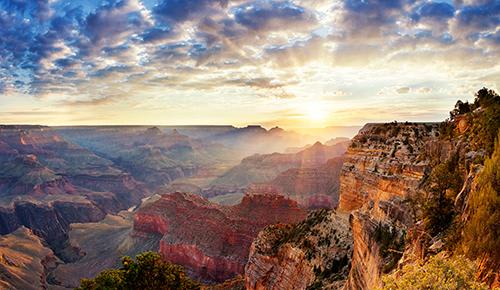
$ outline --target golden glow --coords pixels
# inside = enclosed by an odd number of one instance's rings
[[[318,102],[311,102],[305,105],[305,112],[304,114],[308,122],[309,121],[315,124],[324,124],[327,119],[328,115],[328,113],[327,108],[320,103]]]

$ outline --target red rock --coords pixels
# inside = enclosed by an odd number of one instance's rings
[[[134,230],[137,235],[158,234],[163,236],[160,245],[160,253],[164,259],[184,266],[192,276],[207,281],[223,281],[243,273],[248,256],[251,243],[261,229],[270,224],[298,222],[306,217],[306,211],[298,207],[296,202],[279,195],[263,194],[247,194],[240,203],[234,206],[223,206],[212,203],[200,196],[184,193],[163,194],[160,199],[140,208],[136,214],[134,221]]]

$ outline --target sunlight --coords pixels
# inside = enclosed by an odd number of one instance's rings
[[[318,102],[313,102],[306,104],[305,109],[306,110],[304,115],[309,122],[316,124],[324,124],[328,116],[328,112],[324,105]]]

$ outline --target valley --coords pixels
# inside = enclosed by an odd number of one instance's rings
[[[481,286],[494,288],[499,286],[498,260],[492,247],[478,255],[469,237],[470,223],[477,219],[478,194],[491,179],[484,179],[483,174],[494,174],[498,149],[498,122],[499,96],[487,91],[486,98],[480,91],[476,96],[475,109],[452,113],[451,118],[441,123],[408,122],[367,123],[353,139],[333,138],[326,143],[312,142],[299,134],[278,129],[217,127],[211,135],[206,129],[159,127],[80,127],[0,126],[0,234],[0,264],[5,273],[0,280],[7,289],[72,289],[79,286],[81,279],[91,279],[119,266],[123,256],[139,257],[144,252],[156,252],[162,261],[182,266],[188,278],[208,289],[376,289],[392,283],[400,283],[396,275],[407,275],[408,267],[442,259],[480,259],[479,268],[471,268]],[[242,150],[253,154],[243,156],[238,147],[249,142],[248,137],[260,140]],[[266,147],[268,141],[280,152],[251,151]],[[495,237],[490,235],[488,243],[496,243]]]

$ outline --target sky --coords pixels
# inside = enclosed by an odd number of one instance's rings
[[[298,0],[292,1],[232,0],[0,0],[0,123],[22,123],[54,125],[141,124],[230,124],[240,126],[252,124],[298,128],[351,125],[361,125],[367,122],[408,121],[439,121],[445,119],[457,100],[472,100],[475,92],[483,87],[500,90],[500,0],[458,0],[452,1],[390,0]]]

